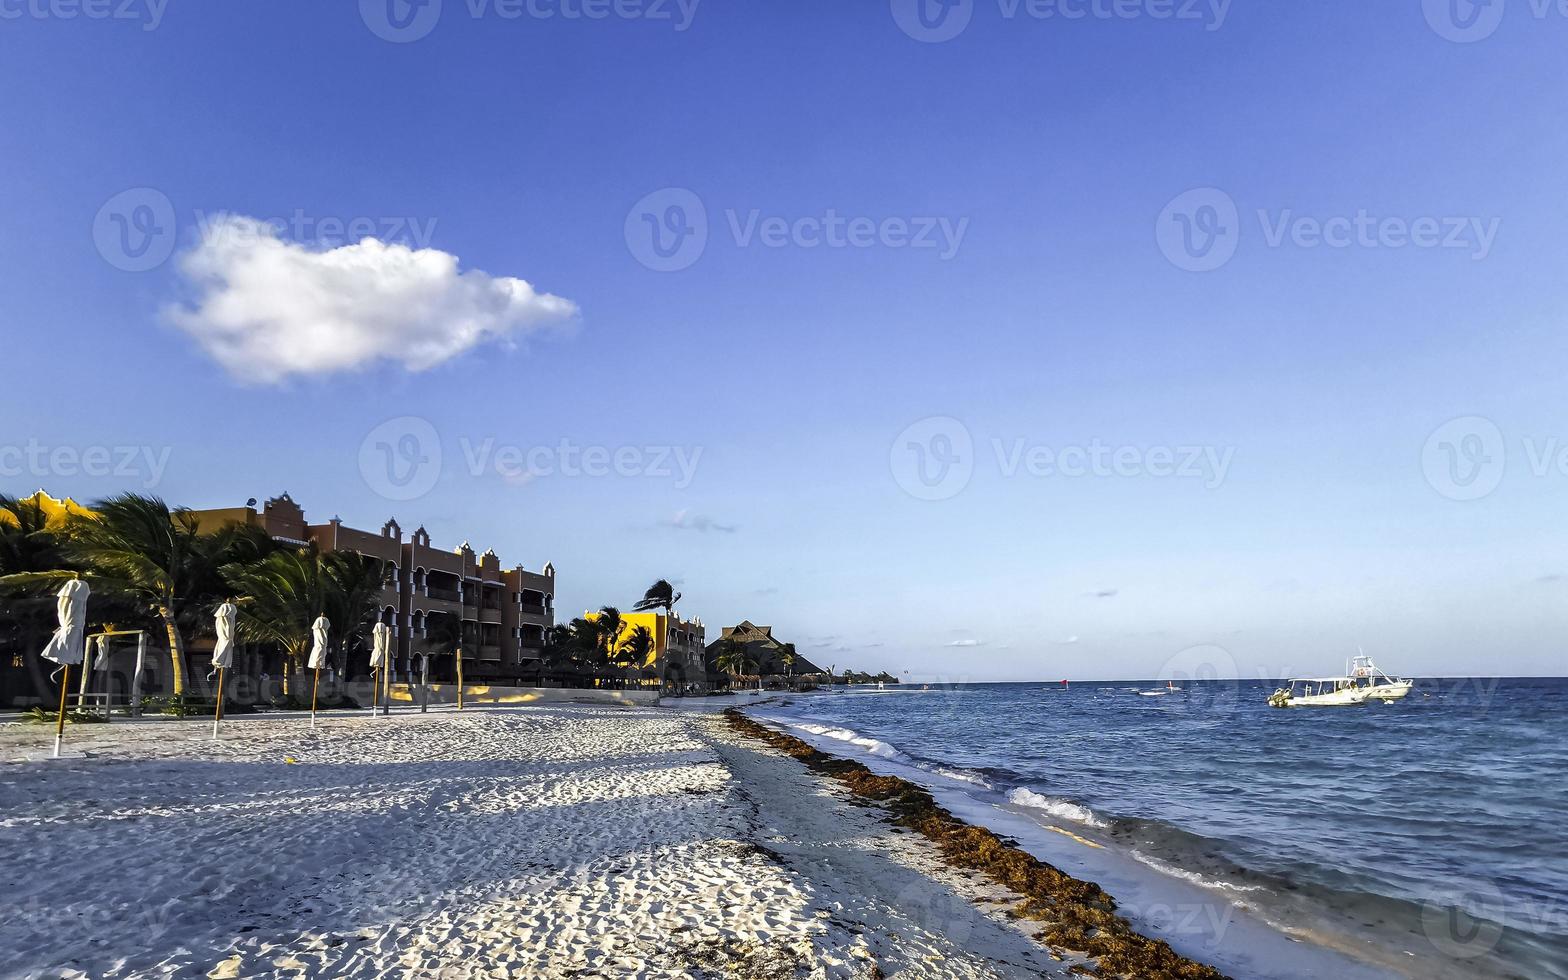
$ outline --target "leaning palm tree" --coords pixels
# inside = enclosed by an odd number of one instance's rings
[[[657,651],[657,645],[655,637],[647,627],[638,625],[631,630],[615,655],[615,662],[627,669],[629,675],[633,672],[640,672],[647,664],[649,660]]]
[[[673,620],[673,608],[682,596],[667,579],[659,579],[645,591],[644,597],[633,605],[634,611],[645,611],[662,608],[667,618]],[[665,657],[659,656],[657,666],[659,691],[663,692],[666,666]]]
[[[793,670],[798,658],[795,647],[793,643],[785,643],[779,656],[779,660],[785,668],[788,685],[793,689]]]
[[[159,498],[125,494],[95,503],[87,516],[73,515],[65,525],[67,563],[75,567],[7,577],[7,584],[24,585],[63,581],[79,573],[74,568],[86,568],[85,578],[97,595],[122,597],[140,612],[156,617],[167,633],[173,691],[176,696],[184,694],[184,631],[188,626],[188,617],[222,594],[225,588],[218,569],[239,557],[250,558],[266,553],[271,543],[263,531],[250,525],[231,524],[211,533],[200,533],[197,515],[185,508],[172,509]]]
[[[643,598],[634,603],[633,611],[645,611],[662,608],[667,615],[672,615],[674,605],[681,599],[681,593],[675,592],[671,583],[664,579],[660,579],[647,589]]]

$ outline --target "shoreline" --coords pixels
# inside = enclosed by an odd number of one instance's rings
[[[843,784],[855,795],[877,803],[887,810],[891,822],[919,833],[937,847],[946,862],[958,869],[982,872],[1000,886],[1011,889],[1020,899],[1006,914],[1038,924],[1041,930],[1033,937],[1052,948],[1082,956],[1092,962],[1087,972],[1100,977],[1136,977],[1140,980],[1223,980],[1224,974],[1213,967],[1179,955],[1164,941],[1151,939],[1135,931],[1127,920],[1116,913],[1117,903],[1096,884],[1075,878],[1041,861],[988,830],[963,821],[939,806],[927,790],[899,777],[877,775],[863,764],[824,753],[795,737],[748,718],[741,710],[732,707],[723,713],[729,724],[746,736],[761,740],[823,777]]]
[[[937,804],[968,823],[983,828],[1017,846],[1027,854],[1114,895],[1139,933],[1167,942],[1178,953],[1232,975],[1276,980],[1332,975],[1344,980],[1387,980],[1391,978],[1436,977],[1429,962],[1407,958],[1394,949],[1358,947],[1356,936],[1339,934],[1326,927],[1283,926],[1260,915],[1239,896],[1232,899],[1184,874],[1161,870],[1143,858],[1108,841],[1096,842],[1097,831],[1074,824],[1088,812],[1068,803],[1066,819],[1046,819],[1038,810],[1005,808],[973,797],[976,787],[961,774],[908,765],[885,744],[863,734],[850,741],[821,734],[767,711],[787,703],[775,700],[741,706],[744,711],[761,708],[750,720],[824,755],[853,762],[878,775],[898,778],[931,795]]]

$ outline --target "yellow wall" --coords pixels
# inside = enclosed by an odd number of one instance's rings
[[[647,628],[653,636],[655,643],[654,650],[643,666],[656,666],[659,658],[664,654],[667,648],[668,636],[667,618],[662,612],[625,612],[621,614],[622,629],[617,641],[617,649],[628,639],[633,630],[639,626]],[[584,617],[590,621],[596,621],[600,614],[596,612],[587,612]]]

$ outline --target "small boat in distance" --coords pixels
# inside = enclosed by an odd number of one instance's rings
[[[1149,697],[1158,696],[1166,696],[1173,693],[1179,693],[1182,689],[1174,686],[1173,682],[1167,681],[1166,687],[1140,691],[1136,692],[1141,696]]]
[[[1347,672],[1365,692],[1367,697],[1387,702],[1405,698],[1413,688],[1413,680],[1392,678],[1377,667],[1372,658],[1360,651],[1358,656],[1353,659]]]
[[[1365,705],[1367,699],[1366,689],[1357,684],[1354,677],[1301,678],[1289,680],[1287,686],[1276,690],[1268,699],[1268,705],[1278,708],[1307,707],[1355,706]]]
[[[1358,649],[1358,655],[1348,663],[1345,676],[1337,677],[1291,679],[1286,687],[1277,690],[1267,699],[1270,705],[1276,707],[1355,706],[1374,701],[1387,703],[1404,698],[1412,691],[1413,679],[1398,679],[1391,677],[1378,668],[1370,656]]]

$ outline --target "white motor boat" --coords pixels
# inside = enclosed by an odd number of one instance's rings
[[[1278,689],[1268,698],[1268,705],[1280,708],[1309,707],[1358,706],[1366,704],[1368,697],[1367,688],[1357,684],[1354,677],[1342,676],[1341,677],[1301,678],[1290,680],[1286,687]]]
[[[1160,696],[1165,696],[1175,693],[1179,693],[1182,689],[1174,686],[1173,682],[1168,681],[1166,687],[1140,691],[1136,692],[1141,696],[1149,697]]]
[[[1393,679],[1376,666],[1371,657],[1362,653],[1352,660],[1348,673],[1366,693],[1368,698],[1386,702],[1401,699],[1407,696],[1413,688],[1413,679]]]

